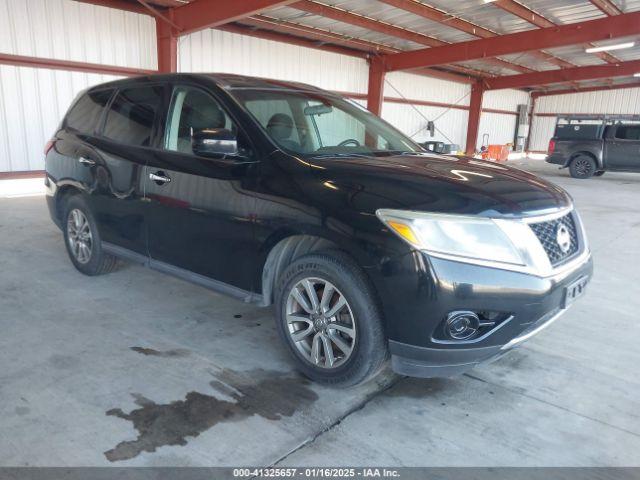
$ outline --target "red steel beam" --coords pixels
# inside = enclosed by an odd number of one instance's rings
[[[542,92],[536,91],[531,94],[532,98],[537,98],[545,96],[561,95],[575,93],[582,93],[600,91],[604,91],[634,88],[640,88],[640,81],[632,82],[621,84],[586,87],[579,87],[574,89],[552,90]]]
[[[393,25],[358,14],[328,5],[309,0],[304,0],[293,3],[288,6],[305,12],[363,28],[430,47],[439,47],[449,45],[448,43],[424,34]],[[489,59],[489,62],[501,68],[507,68],[515,71],[526,73],[533,71],[532,69],[505,61],[500,59]]]
[[[377,116],[381,115],[384,93],[384,88],[385,72],[382,64],[379,59],[380,58],[375,57],[370,60],[369,71],[367,97],[367,109]]]
[[[611,64],[580,67],[576,67],[569,69],[557,70],[518,75],[498,77],[491,79],[483,79],[486,89],[491,90],[509,88],[520,88],[539,85],[605,78],[609,78],[633,75],[635,73],[640,72],[640,60],[636,60]]]
[[[170,24],[165,22],[160,19],[156,18],[157,56],[158,72],[167,73],[177,72],[177,52],[178,48],[177,44],[178,34],[177,30]],[[173,10],[168,10],[168,18],[173,22]]]
[[[139,4],[135,3],[131,3],[126,0],[75,0],[81,3],[86,3],[120,10],[127,11],[140,14],[151,15],[151,13],[146,8]]]
[[[442,24],[474,36],[481,38],[488,38],[497,36],[498,34],[488,29],[476,25],[460,18],[445,13],[433,7],[426,5],[415,0],[379,0],[384,3],[409,12],[422,17]],[[541,59],[552,64],[565,68],[576,66],[548,53],[535,51],[531,53]]]
[[[231,1],[223,2],[216,0],[195,0],[182,6],[178,7],[172,9],[175,23],[180,26],[180,34],[182,35],[208,28],[212,28],[239,20],[258,13],[268,9],[289,4],[295,0],[253,0]]]
[[[404,70],[453,63],[530,51],[534,50],[581,44],[592,41],[604,40],[640,34],[640,11],[621,15],[577,23],[557,26],[503,35],[495,37],[457,43],[449,45],[412,51],[389,55],[385,55],[384,61],[387,71]],[[545,74],[551,72],[539,72]]]
[[[473,155],[475,152],[482,108],[482,103],[484,91],[484,87],[480,81],[472,85],[469,109],[466,142],[466,146],[465,151],[467,155]]]
[[[345,37],[319,29],[300,25],[289,22],[277,22],[274,26],[271,21],[264,21],[262,15],[241,20],[241,24],[235,23],[216,28],[234,33],[275,41],[307,47],[360,58],[368,58],[371,53],[387,52],[392,53],[400,51],[383,45]],[[460,68],[460,73],[431,69],[422,69],[416,70],[412,73],[455,82],[469,84],[475,80],[468,75],[476,75],[480,72]],[[369,47],[368,51],[362,47]],[[324,43],[328,41],[332,44]],[[302,32],[303,36],[299,36]]]
[[[446,43],[427,35],[409,30],[361,15],[331,6],[307,0],[303,0],[290,4],[289,7],[315,15],[356,26],[423,45],[432,47],[445,45]]]
[[[609,16],[619,15],[623,13],[618,7],[608,0],[590,0],[593,5],[594,5],[604,13]]]
[[[154,70],[141,69],[126,67],[62,60],[25,56],[6,54],[0,53],[0,64],[37,68],[82,72],[124,76],[148,75],[153,74],[158,72]]]
[[[459,18],[450,15],[435,8],[419,2],[415,0],[380,0],[381,2],[412,13],[418,16],[446,25],[474,36],[485,38],[491,37],[497,34],[492,31]]]
[[[540,28],[548,28],[557,25],[527,7],[513,0],[498,0],[492,4]],[[607,63],[614,63],[619,60],[617,58],[605,52],[598,52],[594,54]],[[565,68],[568,65],[558,65]],[[569,67],[576,66],[569,64],[568,66]],[[592,46],[590,43],[588,46]]]
[[[369,57],[368,53],[364,51],[344,47],[336,45],[321,44],[316,41],[268,30],[257,29],[235,23],[233,24],[227,24],[216,27],[216,29],[238,34],[250,36],[257,38],[275,41],[304,47],[317,49],[334,53],[356,57],[365,59]]]

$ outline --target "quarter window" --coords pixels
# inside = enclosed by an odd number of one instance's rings
[[[153,87],[136,87],[122,90],[118,93],[111,106],[106,119],[103,135],[108,138],[121,143],[136,146],[150,146],[151,144],[154,120],[161,104],[162,93],[163,89],[159,86]]]
[[[83,94],[73,106],[67,115],[65,122],[66,126],[82,133],[88,134],[93,133],[96,128],[102,112],[111,97],[113,89],[105,90],[93,91]]]

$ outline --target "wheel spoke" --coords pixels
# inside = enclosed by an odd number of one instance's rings
[[[329,324],[329,328],[342,332],[349,336],[350,338],[354,338],[355,336],[355,332],[353,327],[349,325],[342,323],[337,322],[333,322]]]
[[[302,282],[308,297],[311,302],[312,311],[316,311],[318,309],[319,303],[318,297],[313,284],[309,279],[306,279]]]
[[[331,341],[346,355],[350,353],[352,349],[342,338],[335,334],[329,332],[328,336]]]
[[[333,353],[333,349],[329,340],[325,335],[321,335],[325,357],[325,366],[329,367],[333,366],[335,362],[335,358]]]
[[[346,304],[346,301],[344,297],[340,294],[339,293],[338,299],[332,308],[324,314],[328,317],[332,317],[336,315]]]
[[[320,346],[321,342],[320,333],[316,333],[312,341],[311,355],[311,359],[312,363],[318,365],[320,361]]]
[[[302,308],[305,312],[310,314],[314,312],[314,311],[311,307],[308,302],[304,297],[301,291],[300,291],[297,287],[297,286],[292,289],[291,293],[297,302]]]
[[[303,340],[313,333],[315,331],[312,325],[310,325],[310,326],[304,329],[299,330],[292,334],[291,335],[292,340],[295,342],[299,342]]]
[[[333,285],[326,283],[323,290],[322,298],[320,302],[320,307],[322,311],[329,310],[331,300],[335,291]]]
[[[304,315],[296,313],[292,314],[288,314],[286,317],[288,323],[303,322],[309,325],[312,325],[312,322],[310,318]]]

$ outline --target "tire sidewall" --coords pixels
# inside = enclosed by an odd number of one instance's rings
[[[64,209],[63,222],[63,232],[65,247],[72,263],[79,271],[87,275],[94,275],[98,274],[103,258],[103,254],[100,237],[98,231],[94,218],[86,202],[81,195],[75,195],[67,199]],[[68,219],[70,212],[76,208],[84,214],[88,221],[92,237],[92,249],[90,261],[84,264],[77,261],[69,245],[67,226]]]
[[[371,290],[361,275],[354,274],[353,270],[354,266],[335,262],[329,255],[319,254],[310,254],[295,261],[281,274],[276,291],[276,321],[278,331],[297,363],[298,368],[309,378],[324,383],[346,385],[358,383],[371,374],[371,360],[381,354],[386,356],[386,345],[381,325],[380,310],[377,301],[371,301],[370,295],[363,294],[363,290]],[[293,286],[305,277],[313,277],[331,282],[342,294],[348,302],[355,321],[356,335],[354,349],[349,359],[342,365],[333,369],[325,369],[313,366],[298,350],[290,337],[286,320],[286,306],[289,293]]]

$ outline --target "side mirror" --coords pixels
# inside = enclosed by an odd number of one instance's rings
[[[202,129],[192,131],[192,149],[194,153],[199,156],[210,157],[217,157],[229,155],[238,155],[238,144],[236,135],[231,130],[225,129]]]

